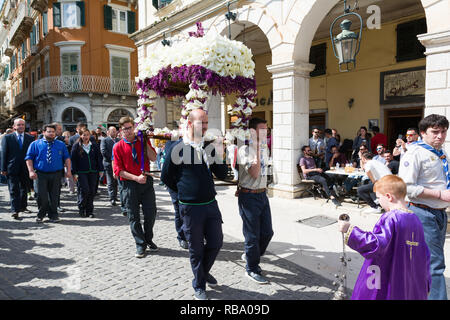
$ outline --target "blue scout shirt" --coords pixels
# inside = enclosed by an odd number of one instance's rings
[[[24,160],[32,160],[35,170],[43,172],[53,172],[60,171],[64,168],[64,164],[66,159],[70,158],[67,148],[64,142],[59,140],[55,139],[51,149],[51,161],[52,162],[48,163],[47,158],[47,149],[48,145],[44,138],[32,142],[28,149],[27,154]]]

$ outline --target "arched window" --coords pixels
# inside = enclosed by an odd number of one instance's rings
[[[70,108],[65,109],[62,115],[62,119],[61,120],[65,131],[74,131],[76,127],[77,123],[82,122],[86,123],[87,119],[85,115],[82,111],[78,109],[73,107],[68,107]]]
[[[127,116],[134,118],[133,117],[133,116],[128,110],[124,109],[116,109],[110,113],[107,120],[108,126],[117,126],[119,122],[120,118]]]

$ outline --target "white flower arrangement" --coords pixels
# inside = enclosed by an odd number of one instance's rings
[[[252,59],[251,49],[245,46],[242,42],[231,40],[224,36],[210,34],[204,37],[192,37],[183,42],[175,43],[171,47],[165,46],[151,51],[143,63],[142,71],[138,79],[150,78],[158,74],[159,70],[168,66],[175,67],[184,65],[188,66],[193,65],[199,65],[209,69],[222,76],[232,76],[230,77],[242,76],[248,78],[254,77],[254,72],[255,64]]]

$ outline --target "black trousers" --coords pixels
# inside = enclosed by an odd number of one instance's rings
[[[47,214],[50,219],[58,218],[57,206],[58,206],[59,193],[61,188],[61,179],[62,175],[61,171],[54,172],[48,173],[37,171],[37,188],[38,188],[37,192],[38,196],[37,200],[38,206],[38,218],[44,218]]]
[[[136,243],[136,247],[139,248],[145,249],[147,245],[151,243],[153,238],[153,227],[155,222],[157,209],[156,208],[156,201],[155,192],[153,186],[153,179],[149,176],[147,176],[147,180],[145,184],[140,184],[134,181],[126,180],[122,180],[123,186],[123,198],[127,209],[127,213],[131,231]],[[140,208],[141,206],[144,219],[143,225],[142,227],[140,216]]]
[[[8,175],[7,179],[10,196],[11,204],[11,212],[16,213],[24,211],[27,207],[27,194],[29,187],[29,182],[28,171],[24,170],[17,175]]]
[[[80,213],[88,215],[93,213],[94,206],[93,204],[97,182],[98,172],[94,172],[92,173],[79,173],[78,176],[77,186],[78,196],[78,206]]]
[[[212,203],[204,205],[193,205],[179,204],[180,213],[183,223],[183,228],[184,234],[189,244],[190,263],[194,276],[192,283],[194,289],[205,289],[206,285],[206,278],[213,265],[223,243],[222,223],[222,217],[216,200]]]

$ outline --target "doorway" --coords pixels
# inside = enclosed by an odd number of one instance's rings
[[[385,133],[388,139],[388,147],[391,151],[394,148],[396,139],[398,138],[400,134],[404,137],[408,128],[412,127],[417,128],[420,121],[423,117],[424,111],[424,107],[423,106],[419,107],[415,107],[396,109],[385,109]]]

